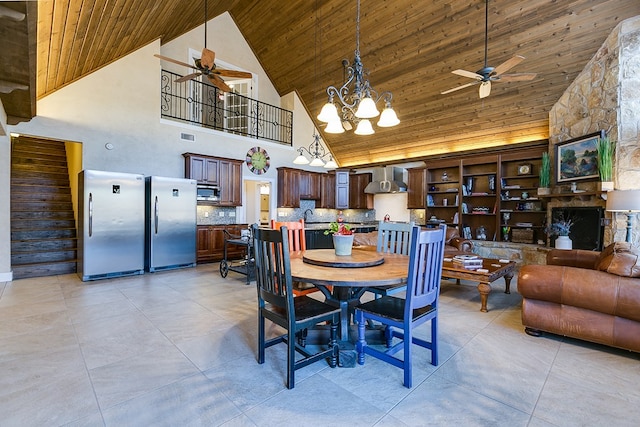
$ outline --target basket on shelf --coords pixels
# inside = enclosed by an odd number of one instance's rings
[[[512,242],[517,243],[534,243],[534,229],[512,229]]]

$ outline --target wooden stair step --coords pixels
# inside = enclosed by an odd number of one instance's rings
[[[67,166],[67,161],[66,156],[62,155],[58,156],[46,155],[48,156],[35,156],[30,152],[28,156],[26,155],[19,155],[14,152],[14,156],[12,159],[14,165],[40,165],[63,166]]]
[[[77,250],[77,238],[49,238],[47,239],[12,240],[11,247],[12,254],[14,253],[33,252],[39,250],[46,251]]]
[[[53,185],[31,184],[12,184],[12,194],[17,193],[61,193],[68,194],[70,191],[70,187],[67,185]]]
[[[14,203],[14,202],[18,203],[22,201],[32,202],[45,201],[55,202],[59,203],[64,202],[71,202],[71,195],[68,191],[66,194],[49,193],[25,192],[19,192],[13,193],[12,191],[11,198],[11,202]]]
[[[76,238],[76,228],[57,228],[55,229],[34,229],[12,230],[11,233],[11,240],[14,241],[35,239],[40,240],[38,239],[57,238]]]
[[[45,263],[35,263],[18,265],[12,266],[13,275],[14,279],[18,279],[34,277],[40,277],[67,274],[73,274],[77,272],[77,260],[69,260],[65,261]]]
[[[62,202],[40,201],[17,201],[12,203],[12,210],[23,211],[30,211],[45,210],[49,209],[58,211],[73,210],[72,202]]]
[[[34,176],[16,176],[14,173],[11,178],[11,186],[17,185],[26,186],[31,185],[42,186],[69,187],[69,180],[68,175],[52,177],[50,176],[45,176],[38,174]]]
[[[23,220],[25,219],[19,219],[11,222],[11,230],[37,229],[56,228],[75,228],[75,221],[71,220],[57,220],[35,219]]]
[[[77,257],[77,249],[64,249],[62,250],[36,251],[28,252],[16,252],[11,254],[11,260],[12,266],[17,265],[21,265],[33,263],[55,262],[75,260]]]
[[[12,173],[27,172],[36,172],[42,174],[47,174],[51,173],[58,174],[68,174],[66,166],[45,165],[31,164],[13,164],[12,167]]]
[[[45,219],[48,220],[74,220],[75,218],[73,210],[42,211],[22,210],[17,210],[13,209],[9,217],[13,220]]]

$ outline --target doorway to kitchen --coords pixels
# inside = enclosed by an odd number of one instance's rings
[[[268,225],[271,218],[272,206],[273,199],[272,194],[273,183],[268,180],[260,180],[244,179],[244,200],[243,205],[245,208],[245,217],[246,223],[251,224],[257,223],[261,225]]]

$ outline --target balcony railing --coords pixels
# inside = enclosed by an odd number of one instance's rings
[[[161,84],[161,118],[179,121],[202,127],[228,132],[253,138],[266,140],[286,145],[292,146],[292,134],[293,112],[234,93],[224,93],[218,90],[215,86],[195,80],[178,83],[174,82],[180,75],[162,69]]]

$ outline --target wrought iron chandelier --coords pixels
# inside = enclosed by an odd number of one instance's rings
[[[294,164],[308,164],[315,167],[323,167],[327,169],[334,169],[338,167],[337,163],[333,159],[331,153],[327,152],[324,146],[320,142],[320,136],[314,131],[313,137],[314,141],[310,144],[308,148],[304,147],[297,149],[299,154],[293,161]],[[305,155],[305,151],[312,158],[311,162]],[[329,160],[325,163],[323,159],[328,156]]]
[[[357,0],[356,35],[356,46],[353,63],[350,67],[346,59],[342,61],[345,72],[346,80],[340,88],[333,86],[327,87],[328,100],[317,117],[320,121],[328,123],[325,129],[326,133],[340,133],[353,128],[352,122],[357,125],[354,133],[360,135],[369,135],[375,133],[370,120],[380,115],[377,125],[381,127],[391,127],[396,125],[400,122],[391,105],[392,95],[389,91],[378,93],[370,84],[368,79],[369,71],[364,68],[360,56],[360,0]],[[385,106],[381,114],[376,106],[379,101],[383,101]],[[340,105],[340,114],[334,102],[336,98]]]

